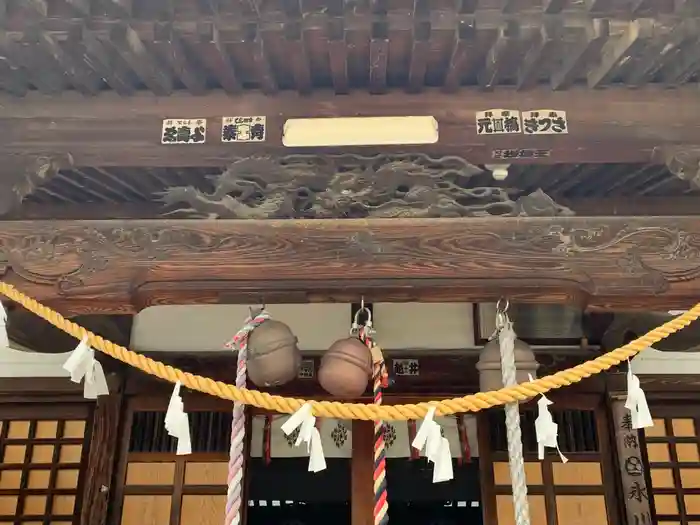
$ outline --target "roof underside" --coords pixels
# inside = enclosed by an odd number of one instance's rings
[[[329,88],[341,93],[357,88],[379,93],[394,88],[418,91],[427,86],[438,86],[452,92],[462,86],[478,86],[484,89],[510,84],[524,89],[545,82],[557,90],[579,82],[592,87],[621,83],[637,87],[650,82],[672,86],[696,81],[700,65],[700,34],[695,1],[651,0],[532,0],[340,0],[17,0],[6,2],[0,44],[0,87],[19,96],[34,88],[51,95],[72,88],[89,95],[112,89],[125,96],[144,89],[163,96],[180,89],[199,95],[216,88],[232,93],[255,88],[271,94],[279,90],[297,90],[303,93]]]
[[[595,199],[621,199],[638,196],[638,209],[644,212],[644,198],[675,197],[698,197],[700,189],[673,175],[664,166],[637,164],[601,164],[513,165],[506,180],[495,180],[490,172],[453,157],[441,165],[425,155],[408,155],[364,157],[354,155],[265,157],[240,159],[225,170],[209,168],[84,168],[61,171],[27,197],[15,218],[81,218],[82,212],[92,217],[187,218],[329,218],[418,216],[428,217],[520,214],[523,208],[518,199],[542,190],[553,202],[543,204],[547,209],[536,212],[549,216],[569,212],[558,206],[571,207],[574,212],[589,213],[590,206],[578,211],[575,203]]]

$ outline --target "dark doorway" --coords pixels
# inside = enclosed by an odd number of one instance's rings
[[[325,525],[329,523],[336,525],[350,525],[351,471],[349,459],[327,459],[327,469],[315,474],[308,471],[308,458],[273,458],[268,466],[261,458],[251,458],[249,464],[250,482],[248,494],[247,525]]]
[[[483,525],[478,458],[473,458],[471,462],[460,464],[459,460],[453,459],[454,479],[448,482],[440,483],[432,483],[433,468],[425,458],[411,460],[403,459],[387,459],[387,479],[390,505],[389,510],[390,522],[408,525]]]

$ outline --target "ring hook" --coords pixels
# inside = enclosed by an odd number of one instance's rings
[[[253,318],[260,314],[262,312],[266,310],[266,305],[263,296],[260,296],[259,306],[255,308],[249,305],[249,309],[250,317]]]
[[[508,299],[506,298],[500,297],[496,305],[496,309],[498,313],[502,313],[503,314],[507,313],[510,304]]]
[[[368,328],[372,328],[372,313],[370,309],[365,306],[364,297],[362,297],[361,300],[360,307],[355,313],[354,318],[351,329],[351,334],[356,334],[359,330],[360,325],[359,321],[360,316],[364,311],[367,315],[367,319],[364,324]]]

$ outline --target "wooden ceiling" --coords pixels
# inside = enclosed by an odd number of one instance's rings
[[[198,96],[218,88],[233,94],[246,90],[262,90],[266,95],[289,89],[306,94],[318,89],[334,89],[338,94],[357,89],[378,93],[397,88],[419,93],[424,87],[440,87],[449,92],[468,85],[488,89],[503,85],[526,89],[545,83],[557,91],[582,82],[592,88],[621,83],[636,87],[651,83],[673,86],[697,81],[700,57],[700,7],[695,0],[335,0],[5,0],[0,18],[0,88],[19,97],[34,89],[50,95],[73,89],[90,96],[109,89],[126,96],[145,89],[163,97],[181,89]]]

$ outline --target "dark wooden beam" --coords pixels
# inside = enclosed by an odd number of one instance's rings
[[[383,97],[358,93],[340,97],[329,93],[305,97],[287,93],[271,98],[258,94],[244,95],[235,101],[236,115],[267,115],[267,137],[264,143],[221,143],[217,132],[223,116],[231,116],[232,100],[223,92],[195,98],[183,93],[161,98],[148,95],[123,98],[107,94],[87,99],[76,94],[51,97],[32,94],[20,100],[10,96],[0,97],[2,137],[0,141],[0,154],[6,159],[71,153],[77,166],[223,166],[233,157],[271,153],[318,152],[318,148],[291,149],[280,146],[282,129],[287,117],[433,115],[439,123],[439,142],[434,145],[354,148],[350,151],[362,153],[419,151],[433,155],[459,155],[476,164],[492,163],[495,149],[522,148],[551,150],[550,157],[512,162],[565,163],[650,162],[653,148],[676,144],[697,144],[700,127],[700,108],[695,87],[672,90],[656,89],[590,91],[574,89],[564,93],[552,92],[547,88],[537,88],[521,93],[503,89],[490,93],[475,91],[450,95],[432,90],[421,95],[420,102],[414,95],[394,93]],[[518,134],[487,136],[476,134],[475,113],[491,108],[532,109],[553,109],[567,111],[569,133],[561,135],[529,136]],[[207,142],[201,145],[165,146],[160,145],[163,118],[209,118]],[[336,148],[336,152],[348,153],[350,148]]]
[[[3,31],[0,35],[0,53],[2,53],[2,59],[0,59],[0,87],[12,95],[21,97],[25,96],[29,88],[29,79],[17,56],[13,58],[9,55],[16,54],[15,50],[16,44]],[[1,12],[4,7],[0,5],[0,22],[5,14]]]
[[[299,21],[295,20],[294,22],[286,24],[285,29],[286,36],[285,45],[288,50],[292,73],[298,92],[303,95],[308,95],[312,89],[312,84],[311,69],[306,45],[301,25]],[[298,4],[290,3],[290,5],[294,5],[298,8]]]
[[[48,16],[48,0],[21,0],[18,2],[20,6],[28,12],[44,17]]]
[[[101,3],[109,13],[114,17],[121,19],[128,19],[131,17],[132,7],[133,0],[102,0]]]
[[[66,2],[73,10],[74,14],[78,17],[89,17],[91,14],[91,0],[66,0]]]
[[[427,66],[429,61],[431,29],[429,23],[420,23],[415,25],[412,37],[413,38],[408,77],[408,92],[417,93],[421,91],[425,84],[425,75],[427,71]]]
[[[327,44],[328,48],[329,63],[335,92],[339,94],[344,94],[348,92],[349,88],[347,65],[347,44],[343,38],[335,40],[329,39]]]
[[[101,78],[91,69],[86,66],[81,56],[74,57],[67,53],[58,41],[50,34],[46,32],[41,32],[38,36],[39,44],[40,48],[58,64],[67,74],[76,90],[85,95],[95,95],[101,90],[103,83]],[[68,45],[67,48],[71,49],[72,45]]]
[[[115,92],[122,96],[130,95],[135,91],[134,80],[124,63],[115,61],[110,54],[110,44],[105,44],[104,40],[108,38],[108,30],[92,31],[82,27],[74,29],[75,34],[66,43],[76,56],[80,54],[107,83]]]
[[[541,26],[539,31],[535,37],[532,46],[525,56],[519,67],[517,85],[517,90],[530,89],[540,80],[544,66],[548,66],[558,50],[564,43],[564,27],[561,19],[553,18]]]
[[[599,64],[588,72],[587,79],[589,88],[595,88],[610,81],[621,67],[625,65],[630,56],[634,56],[641,50],[645,48],[658,30],[656,21],[652,19],[638,19],[629,22],[625,31],[619,39],[611,39],[603,46]]]
[[[369,82],[370,92],[377,94],[381,94],[385,92],[387,88],[387,69],[389,50],[388,28],[386,23],[375,23],[373,25],[369,51]]]
[[[144,84],[158,96],[165,96],[171,93],[173,88],[173,80],[171,72],[162,67],[145,46],[138,34],[133,28],[126,24],[120,24],[110,28],[110,35],[109,44],[113,49],[129,66],[139,77]]]
[[[608,40],[610,32],[610,24],[608,20],[604,19],[594,19],[586,22],[582,32],[582,38],[575,49],[566,58],[561,65],[557,66],[551,73],[550,82],[552,89],[557,90],[563,90],[569,88],[580,74],[583,68],[587,66],[594,58],[598,56]]]
[[[262,30],[258,31],[254,39],[247,43],[250,47],[251,56],[256,72],[256,76],[261,89],[265,94],[270,95],[277,93],[278,87],[275,75],[270,65],[265,47],[266,47]]]
[[[370,525],[373,521],[374,494],[372,488],[372,484],[374,465],[374,423],[369,421],[352,421],[352,436],[351,489],[352,493],[351,502],[351,525]]]
[[[219,30],[214,23],[199,23],[197,26],[197,35],[195,39],[189,42],[190,46],[195,50],[197,54],[203,61],[202,66],[210,72],[214,76],[225,91],[230,94],[238,94],[242,88],[239,77],[234,69],[231,58],[226,48],[227,42],[222,37]]]
[[[80,525],[106,525],[110,500],[112,495],[110,490],[118,453],[118,445],[123,416],[124,382],[114,380],[110,386],[110,395],[100,397],[96,402],[96,406],[93,416],[92,432],[87,463],[87,479],[90,481],[84,484],[80,518]]]
[[[495,41],[486,56],[485,63],[478,76],[479,84],[484,90],[492,90],[507,67],[508,58],[519,52],[518,45],[518,41],[521,31],[520,24],[514,20],[510,20],[500,28]]]
[[[478,34],[475,22],[461,24],[455,32],[455,40],[450,59],[445,76],[444,85],[443,89],[447,92],[454,92],[459,88],[462,76],[475,60],[478,55],[477,48]]]
[[[445,352],[398,350],[385,353],[389,370],[394,370],[394,362],[398,359],[417,359],[419,366],[419,374],[412,376],[391,374],[391,386],[385,392],[384,405],[421,402],[421,396],[429,395],[433,399],[444,399],[479,391],[479,375],[476,367],[479,350],[475,349],[465,352],[463,348]],[[225,352],[204,353],[194,350],[190,352],[143,352],[146,356],[192,373],[224,382],[230,382],[230,355]],[[134,368],[128,367],[113,359],[102,359],[107,374],[113,368],[117,372],[126,374],[125,396],[150,396],[154,400],[166,400],[172,390],[170,384],[152,377]],[[598,356],[600,352],[585,348],[551,349],[540,351],[535,346],[536,358],[539,364],[538,375],[542,377],[579,364],[587,360]],[[328,400],[332,397],[321,388],[316,380],[321,360],[318,353],[301,355],[314,371],[314,378],[297,378],[280,387],[271,387],[261,389],[275,395],[301,397],[308,399]],[[552,392],[552,397],[560,394],[565,397],[574,392],[581,394],[592,393],[601,393],[605,392],[607,373],[602,373],[559,392]],[[187,401],[204,398],[209,402],[225,404],[223,400],[195,392],[184,392],[184,396],[189,407],[194,406]],[[366,391],[356,402],[371,402],[371,384]],[[26,385],[15,385],[15,392],[21,394],[30,388]],[[4,388],[0,378],[0,394],[4,390],[11,391],[10,387]],[[264,410],[254,409],[255,413],[270,413]],[[250,383],[250,388],[259,388]]]
[[[700,261],[694,239],[700,236],[700,223],[694,217],[603,217],[599,218],[521,218],[344,220],[84,221],[5,222],[0,230],[0,256],[9,264],[5,279],[38,300],[73,313],[103,313],[132,312],[154,304],[258,302],[262,294],[267,302],[350,302],[363,294],[367,300],[402,301],[490,301],[506,295],[518,301],[551,302],[571,301],[599,308],[686,308],[700,297]]]
[[[187,88],[192,95],[202,95],[206,93],[206,78],[202,71],[190,58],[187,54],[184,44],[180,36],[174,28],[172,23],[156,23],[154,27],[154,46],[160,54],[164,62],[168,64]]]

